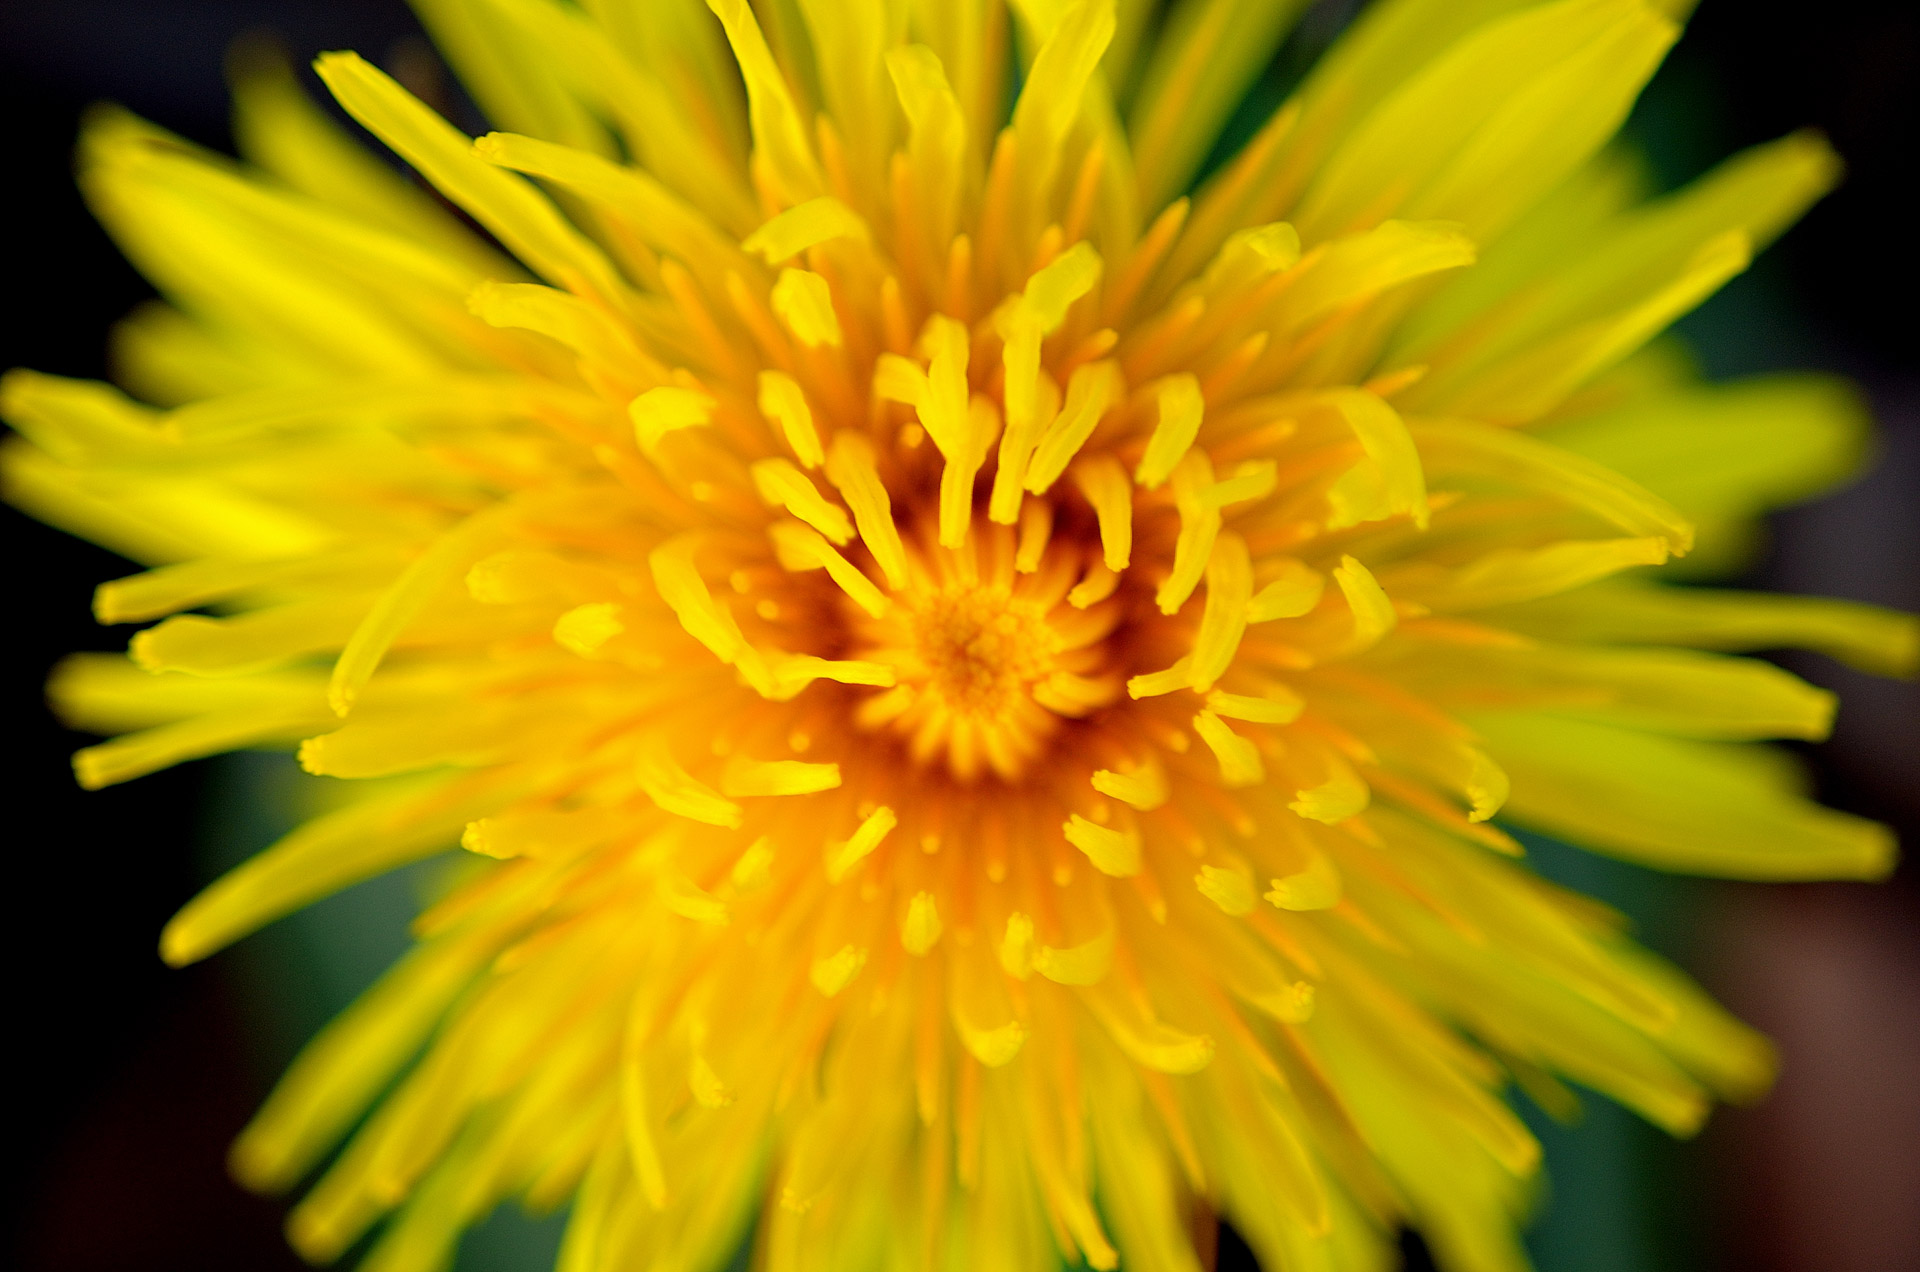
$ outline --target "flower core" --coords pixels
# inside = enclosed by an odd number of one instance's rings
[[[909,584],[881,617],[860,614],[854,619],[858,656],[894,668],[896,684],[860,702],[854,716],[861,727],[899,734],[916,762],[942,761],[954,778],[967,782],[989,771],[1006,781],[1018,780],[1042,754],[1065,720],[1080,719],[1120,696],[1122,678],[1112,672],[1107,638],[1120,613],[1116,603],[1097,604],[1072,594],[1082,555],[1068,545],[1045,543],[1046,530],[1031,531],[1024,543],[1002,527],[982,527],[976,550],[952,552],[933,544],[908,554]]]

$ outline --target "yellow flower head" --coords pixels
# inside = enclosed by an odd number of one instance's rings
[[[1769,1081],[1769,1050],[1587,903],[1535,878],[1495,815],[1650,865],[1756,878],[1874,877],[1893,851],[1882,829],[1805,803],[1775,757],[1737,741],[1823,734],[1830,697],[1734,650],[1802,643],[1884,671],[1914,666],[1914,624],[1856,606],[1667,587],[1644,570],[1687,552],[1725,567],[1760,510],[1843,475],[1862,431],[1847,391],[1809,378],[1703,388],[1651,337],[1733,274],[1835,178],[1822,141],[1790,136],[1650,203],[1609,138],[1674,37],[1684,0],[1379,0],[1281,109],[1195,188],[1216,136],[1303,6],[1282,0],[911,0],[420,0],[422,15],[500,131],[473,141],[351,53],[317,63],[340,105],[419,173],[430,193],[357,148],[272,67],[240,78],[237,166],[119,113],[92,121],[81,172],[97,211],[168,298],[121,329],[125,395],[22,372],[5,381],[12,499],[157,568],[100,590],[104,621],[154,620],[123,657],[78,657],[54,684],[72,720],[116,737],[76,758],[88,786],[226,749],[294,744],[307,771],[347,782],[336,805],[212,886],[167,927],[164,956],[187,963],[341,886],[460,844],[469,854],[417,925],[418,946],[305,1053],[235,1149],[245,1182],[290,1187],[347,1140],[290,1221],[301,1252],[328,1261],[385,1221],[367,1267],[424,1272],[500,1200],[572,1206],[563,1269],[719,1268],[751,1230],[767,1269],[1197,1268],[1190,1233],[1224,1213],[1271,1269],[1377,1269],[1410,1221],[1454,1270],[1509,1270],[1538,1149],[1500,1095],[1509,1078],[1556,1107],[1573,1079],[1678,1132]]]

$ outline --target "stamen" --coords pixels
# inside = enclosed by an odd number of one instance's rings
[[[656,885],[656,895],[666,909],[675,914],[695,922],[716,926],[727,926],[730,919],[727,905],[702,889],[684,876],[676,874],[662,874]]]
[[[840,767],[835,763],[810,763],[788,760],[762,761],[736,755],[730,757],[723,771],[720,788],[722,794],[734,798],[804,795],[837,788],[843,782]]]
[[[1060,984],[1081,986],[1096,984],[1105,979],[1112,968],[1118,933],[1114,927],[1108,926],[1092,938],[1077,945],[1066,947],[1041,946],[1033,958],[1033,968],[1048,979]],[[1136,883],[1145,876],[1137,874],[1132,876]],[[1110,1262],[1103,1266],[1112,1269],[1116,1263]],[[1102,1265],[1090,1261],[1090,1266],[1098,1267]]]
[[[642,240],[658,251],[703,268],[734,268],[745,263],[732,239],[719,232],[705,216],[646,171],[611,161],[591,152],[512,133],[495,132],[474,141],[474,152],[491,163],[544,179],[617,216],[636,231]]]
[[[977,222],[975,257],[989,283],[997,290],[1002,276],[1002,258],[1006,245],[1016,180],[1019,148],[1015,130],[1009,126],[999,133],[994,143],[982,194]]]
[[[637,369],[651,379],[665,379],[665,370],[636,344],[628,328],[603,308],[588,303],[566,291],[537,284],[512,284],[488,280],[475,287],[467,298],[467,310],[489,326],[533,331],[560,343],[600,369],[631,375]]]
[[[1176,541],[1172,571],[1157,591],[1156,604],[1163,614],[1171,615],[1178,612],[1200,581],[1221,526],[1221,511],[1205,497],[1213,485],[1211,464],[1203,450],[1188,452],[1173,475],[1173,490],[1181,524]]]
[[[1332,511],[1328,527],[1337,529],[1404,514],[1420,529],[1428,527],[1429,515],[1421,457],[1406,426],[1397,413],[1380,398],[1363,390],[1339,390],[1327,393],[1320,399],[1340,413],[1361,443],[1367,458],[1339,478],[1326,495]]]
[[[1201,288],[1210,294],[1230,288],[1243,290],[1295,265],[1301,256],[1301,243],[1297,230],[1287,222],[1273,222],[1266,225],[1240,230],[1230,235],[1201,277]]]
[[[804,392],[791,375],[775,370],[760,371],[758,382],[758,406],[764,416],[779,427],[788,445],[801,464],[808,468],[820,467],[825,455]]]
[[[1277,463],[1271,459],[1244,462],[1237,466],[1232,477],[1215,483],[1206,493],[1205,499],[1214,506],[1221,508],[1231,504],[1262,499],[1276,488],[1278,470]]]
[[[1025,478],[1026,489],[1033,494],[1043,494],[1058,479],[1110,409],[1125,397],[1125,383],[1117,363],[1111,360],[1101,360],[1078,368],[1070,378],[1064,406],[1048,428],[1035,450]]]
[[[210,713],[128,733],[76,752],[71,759],[76,780],[86,790],[96,790],[164,769],[181,762],[267,742],[285,742],[318,728],[336,727],[316,700],[309,706],[289,710],[243,709]]]
[[[407,567],[382,594],[353,631],[335,663],[328,685],[328,703],[338,715],[345,716],[401,632],[414,620],[431,599],[484,549],[482,545],[519,511],[510,500],[473,515],[443,535]]]
[[[889,600],[863,573],[836,550],[815,530],[797,521],[779,521],[769,526],[768,532],[776,551],[776,556],[783,568],[794,571],[807,571],[823,567],[836,584],[865,611],[876,618],[885,614],[889,607]]]
[[[779,266],[817,245],[839,238],[869,239],[867,224],[851,209],[832,196],[822,196],[794,206],[778,214],[758,228],[741,245],[746,251],[760,254],[770,266]]]
[[[1053,523],[1052,507],[1045,502],[1037,501],[1025,507],[1021,518],[1018,542],[1015,558],[1015,570],[1020,573],[1033,573],[1038,567],[1051,535]]]
[[[663,438],[669,433],[687,428],[704,426],[710,422],[716,403],[712,397],[702,392],[675,386],[662,386],[647,391],[631,402],[629,412],[641,450],[650,457],[654,456]]]
[[[556,643],[580,656],[592,656],[609,641],[626,630],[620,605],[604,602],[597,602],[579,606],[565,612],[556,621],[552,630]]]
[[[1107,142],[1104,136],[1096,135],[1083,158],[1067,204],[1067,211],[1061,224],[1064,240],[1077,241],[1085,234],[1106,168]]]
[[[1219,764],[1223,783],[1229,787],[1253,786],[1264,780],[1265,770],[1257,749],[1252,742],[1235,733],[1211,710],[1203,710],[1193,717],[1194,729],[1213,752]]]
[[[1101,274],[1102,260],[1090,244],[1082,241],[1032,275],[1021,295],[1004,308],[996,325],[1004,343],[1003,356],[1006,427],[988,516],[998,523],[1011,524],[1017,519],[1021,488],[1030,454],[1048,420],[1040,418],[1041,341],[1063,323],[1068,309],[1094,286]]]
[[[938,313],[929,319],[919,344],[929,360],[926,370],[925,390],[914,404],[926,433],[950,462],[964,455],[966,449],[969,393],[967,374],[970,351],[970,335],[962,323]]]
[[[1033,920],[1027,915],[1016,910],[1009,915],[998,949],[999,960],[1004,971],[1010,976],[1023,981],[1029,979],[1032,973],[1035,945]]]
[[[1358,652],[1374,645],[1397,624],[1397,613],[1392,602],[1370,572],[1356,558],[1343,555],[1341,564],[1334,572],[1334,577],[1346,600],[1352,614],[1352,632],[1347,648],[1350,653]]]
[[[675,613],[684,629],[725,663],[733,664],[746,646],[745,638],[729,611],[714,599],[692,558],[701,544],[696,535],[683,535],[657,547],[649,555],[650,572],[660,597]]]
[[[892,808],[882,805],[869,814],[847,840],[829,847],[826,857],[826,874],[830,883],[837,884],[844,880],[857,864],[873,852],[898,824],[898,818]]]
[[[1127,773],[1104,769],[1096,770],[1091,779],[1095,790],[1119,800],[1140,811],[1151,811],[1164,805],[1169,797],[1170,790],[1165,769],[1157,758],[1150,755],[1147,760]]]
[[[1106,565],[1104,561],[1096,561],[1090,565],[1084,578],[1067,593],[1067,600],[1072,607],[1083,610],[1111,596],[1117,589],[1122,577]]]
[[[1196,888],[1225,913],[1235,917],[1243,916],[1253,911],[1257,903],[1252,880],[1242,872],[1204,864],[1195,878]]]
[[[1156,387],[1158,420],[1135,474],[1135,482],[1146,489],[1153,489],[1163,484],[1195,442],[1204,414],[1204,402],[1197,378],[1190,373],[1179,373],[1162,379]]]
[[[1112,877],[1129,878],[1139,874],[1143,865],[1141,840],[1138,831],[1131,828],[1124,830],[1101,826],[1078,814],[1073,814],[1062,827],[1068,842],[1082,851],[1099,871]]]
[[[749,470],[757,490],[770,505],[785,507],[790,513],[822,533],[835,544],[843,546],[853,538],[854,528],[845,511],[824,498],[810,479],[788,460],[773,457],[754,462]]]
[[[665,1210],[668,1198],[664,1167],[660,1157],[647,1096],[643,1059],[643,1034],[638,1021],[630,1018],[622,1044],[620,1090],[620,1104],[628,1155],[644,1196],[655,1211]],[[637,1017],[641,999],[637,1000],[632,1015]]]
[[[1324,576],[1291,557],[1280,561],[1281,575],[1260,589],[1248,603],[1248,623],[1259,623],[1304,615],[1316,607],[1324,590]]]
[[[1045,680],[1034,685],[1031,691],[1034,702],[1060,715],[1070,718],[1081,718],[1113,701],[1116,695],[1116,684],[1109,678],[1092,678],[1057,669]]]
[[[695,1053],[689,1061],[688,1083],[689,1091],[700,1106],[709,1109],[725,1108],[734,1102],[734,1095],[712,1067],[710,1061],[703,1055]]]
[[[1304,700],[1297,694],[1280,686],[1272,686],[1266,696],[1258,697],[1229,693],[1216,689],[1206,696],[1207,706],[1218,715],[1254,723],[1273,724],[1287,724],[1298,718],[1304,710]]]
[[[872,379],[872,391],[876,399],[904,404],[918,409],[925,400],[928,390],[928,382],[925,369],[901,355],[883,352],[876,361]]]
[[[1363,780],[1342,762],[1333,760],[1334,774],[1318,786],[1297,791],[1295,800],[1287,806],[1303,818],[1330,824],[1337,824],[1363,811],[1370,803],[1370,790]]]
[[[1171,667],[1155,672],[1137,675],[1128,680],[1126,688],[1130,696],[1136,699],[1162,695],[1190,687],[1192,654],[1182,655]]]
[[[909,128],[908,159],[917,196],[927,209],[932,244],[944,244],[952,233],[967,142],[966,120],[939,56],[924,45],[904,45],[886,52],[887,69]]]
[[[834,306],[831,288],[822,276],[807,270],[788,268],[782,270],[771,292],[770,302],[775,312],[799,341],[810,350],[824,346],[838,348],[843,344],[843,333]]]
[[[810,968],[810,982],[824,996],[832,999],[856,977],[867,961],[868,951],[848,944],[832,955],[815,961]]]
[[[1470,804],[1469,821],[1477,823],[1487,821],[1503,806],[1510,792],[1510,780],[1504,770],[1479,748],[1469,748],[1470,769],[1464,788]]]
[[[642,755],[635,767],[635,777],[644,792],[661,810],[704,823],[736,830],[742,823],[744,810],[686,772],[660,744]]]
[[[1305,869],[1292,875],[1271,879],[1271,889],[1264,897],[1278,908],[1293,911],[1312,911],[1328,909],[1339,903],[1343,890],[1341,877],[1331,861],[1321,852],[1315,851],[1310,857]]]
[[[803,654],[787,654],[770,660],[771,697],[778,701],[788,701],[816,679],[825,679],[845,684],[887,688],[894,685],[896,673],[892,667],[876,662],[852,660],[830,660]]]
[[[288,557],[232,560],[213,558],[168,565],[100,584],[93,595],[94,619],[103,625],[146,621],[205,605],[257,587],[299,580],[312,575],[351,574],[359,568],[376,569],[387,561],[386,553],[356,551]]]
[[[907,585],[906,554],[892,516],[889,494],[879,474],[872,444],[862,435],[848,430],[836,434],[824,465],[827,477],[840,492],[852,512],[858,531],[892,589],[899,591]]]
[[[757,362],[736,336],[717,321],[690,272],[676,260],[667,259],[660,264],[660,282],[672,302],[675,316],[688,334],[698,342],[696,347],[707,356],[712,367],[722,369],[726,374],[744,377]]]
[[[1067,7],[1041,42],[1012,114],[1009,132],[1018,139],[1018,180],[1011,193],[1022,213],[1014,219],[1015,232],[1031,232],[1054,187],[1056,172],[1069,131],[1082,114],[1084,95],[1115,32],[1116,18],[1113,4],[1081,4]]]
[[[1105,566],[1112,571],[1125,571],[1130,561],[1132,541],[1131,522],[1133,489],[1119,461],[1108,455],[1101,455],[1074,465],[1072,475],[1076,485],[1095,510],[1101,538]]]
[[[877,367],[876,391],[910,398],[917,392],[914,403],[919,421],[946,461],[939,502],[939,543],[953,549],[964,544],[971,511],[973,480],[983,462],[990,428],[998,421],[973,405],[967,375],[971,337],[962,323],[939,313],[929,319],[920,343],[929,360],[923,386],[901,366],[904,360],[888,361],[888,385],[883,389]]]
[[[922,956],[929,952],[937,942],[943,930],[934,895],[920,890],[911,900],[901,926],[900,936],[902,945],[910,955]]]
[[[769,882],[774,853],[770,840],[763,836],[753,841],[730,868],[729,876],[735,887],[744,892],[753,891]]]
[[[1194,640],[1191,687],[1205,693],[1231,665],[1247,625],[1247,608],[1252,592],[1252,566],[1246,543],[1238,534],[1228,533],[1220,535],[1207,566],[1207,594],[1200,628]]]

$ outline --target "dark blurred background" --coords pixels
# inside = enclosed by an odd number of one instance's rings
[[[97,628],[88,615],[93,585],[132,570],[123,560],[0,508],[8,601],[0,684],[12,915],[1,928],[14,1061],[0,1252],[22,1272],[297,1268],[279,1233],[284,1206],[239,1192],[224,1175],[224,1149],[300,1041],[399,947],[409,898],[406,880],[357,891],[192,970],[166,971],[154,952],[160,924],[211,875],[272,836],[273,800],[229,797],[290,781],[283,768],[247,758],[196,764],[93,795],[73,786],[65,756],[88,740],[60,729],[41,702],[45,671],[68,650],[123,648],[126,631]],[[1887,886],[1754,887],[1679,881],[1539,844],[1541,867],[1628,910],[1649,942],[1687,964],[1733,1007],[1780,1042],[1786,1069],[1776,1093],[1758,1109],[1720,1111],[1699,1139],[1679,1145],[1595,1099],[1580,1130],[1540,1125],[1555,1183],[1531,1239],[1543,1272],[1920,1272],[1920,887],[1910,863]],[[1809,123],[1827,130],[1850,167],[1847,182],[1744,276],[1682,325],[1712,375],[1813,367],[1852,375],[1874,399],[1883,430],[1878,465],[1848,490],[1780,516],[1754,584],[1920,609],[1920,257],[1908,189],[1920,128],[1920,8],[1910,0],[1832,0],[1817,6],[1707,0],[1629,126],[1665,185],[1682,183],[1733,150]],[[237,35],[270,30],[298,55],[352,47],[417,81],[432,60],[401,0],[5,0],[0,5],[0,117],[6,129],[9,294],[0,314],[0,364],[100,377],[106,326],[151,293],[89,219],[69,179],[76,122],[88,103],[110,98],[210,146],[228,146],[222,55]],[[1792,667],[1843,695],[1837,737],[1806,753],[1828,802],[1895,824],[1908,848],[1920,843],[1920,693],[1807,658]],[[553,1230],[507,1220],[462,1252],[462,1269],[500,1266],[550,1245]],[[1403,1241],[1409,1268],[1429,1267],[1416,1234]],[[1220,1267],[1248,1266],[1228,1234]]]

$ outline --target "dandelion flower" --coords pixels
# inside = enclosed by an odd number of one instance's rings
[[[1582,1084],[1679,1133],[1770,1080],[1769,1048],[1587,902],[1530,874],[1502,820],[1658,868],[1751,878],[1877,877],[1893,856],[1884,830],[1806,802],[1762,739],[1822,736],[1831,697],[1738,650],[1802,644],[1884,672],[1914,668],[1915,625],[1860,606],[1672,586],[1651,570],[1691,551],[1705,571],[1736,561],[1758,512],[1844,476],[1864,427],[1846,388],[1806,377],[1704,387],[1657,337],[1831,185],[1836,161],[1804,134],[1740,154],[1687,189],[1651,200],[1610,137],[1675,35],[1685,0],[1380,0],[1238,151],[1214,162],[1215,138],[1302,8],[1285,0],[1022,0],[584,0],[420,0],[421,15],[498,131],[473,141],[352,53],[317,62],[339,105],[419,174],[417,185],[356,146],[270,65],[238,78],[238,165],[111,110],[85,131],[80,175],[96,211],[166,296],[119,331],[120,390],[21,372],[5,381],[10,498],[154,568],[100,589],[103,622],[151,621],[123,656],[74,658],[52,688],[71,720],[113,737],[76,757],[88,787],[229,749],[293,746],[307,771],[340,780],[338,803],[205,890],[164,931],[166,960],[191,962],[342,886],[463,847],[408,956],[309,1046],[234,1149],[242,1181],[286,1189],[327,1163],[289,1220],[298,1250],[324,1263],[374,1232],[368,1268],[441,1268],[462,1231],[504,1200],[570,1209],[562,1269],[718,1268],[749,1238],[767,1269],[1197,1268],[1193,1232],[1225,1215],[1270,1269],[1378,1269],[1409,1222],[1453,1270],[1513,1270],[1538,1147],[1504,1100],[1509,1083],[1558,1110]]]

